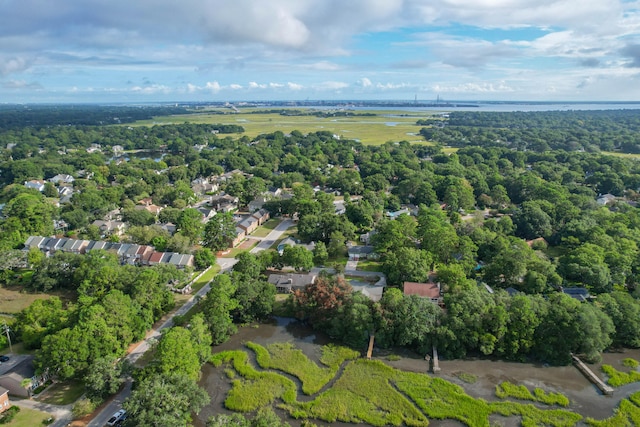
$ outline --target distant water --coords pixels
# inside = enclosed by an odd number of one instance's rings
[[[390,105],[387,107],[349,107],[341,106],[329,107],[355,111],[388,110],[414,112],[431,112],[436,111],[443,112],[461,111],[504,112],[526,112],[549,111],[583,111],[606,110],[640,110],[640,102],[634,103],[543,103],[483,103],[461,102],[461,104],[468,105],[476,104],[478,107],[471,107],[467,106],[455,107],[449,105],[445,105],[429,107],[414,107],[408,106],[398,107]]]

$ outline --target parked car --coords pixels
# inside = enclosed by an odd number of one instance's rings
[[[0,358],[0,363],[6,362],[10,360],[10,357],[5,355],[1,355]]]
[[[113,416],[107,421],[106,426],[109,427],[114,427],[118,425],[125,417],[126,419],[126,412],[124,409],[120,409],[120,410],[113,414]]]

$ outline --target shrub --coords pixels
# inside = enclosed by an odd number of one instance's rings
[[[636,360],[631,358],[624,358],[622,362],[623,366],[631,368],[636,368],[638,367],[640,363]]]
[[[602,365],[602,371],[608,376],[607,383],[613,387],[619,387],[633,382],[640,381],[640,372],[636,371],[632,371],[628,373],[623,372],[619,371],[612,366],[604,364],[606,365]]]
[[[20,408],[17,406],[13,405],[3,413],[0,416],[0,424],[7,424],[11,422],[18,412],[20,412]]]
[[[75,420],[83,417],[93,412],[97,406],[92,400],[85,398],[81,398],[73,405],[72,410],[72,414]]]

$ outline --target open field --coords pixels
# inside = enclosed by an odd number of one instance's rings
[[[275,113],[251,113],[251,110],[242,110],[238,114],[199,114],[158,117],[151,120],[137,122],[135,125],[174,124],[186,123],[229,124],[239,125],[245,128],[245,135],[252,137],[262,134],[278,131],[289,133],[294,130],[304,133],[327,131],[346,139],[355,139],[367,144],[373,145],[382,144],[388,141],[396,142],[405,140],[414,143],[427,144],[418,133],[421,127],[416,125],[416,121],[432,115],[428,113],[423,114],[394,111],[371,111],[376,116],[330,117],[326,118],[313,116],[286,116]]]
[[[54,294],[36,293],[31,293],[23,292],[23,287],[13,286],[11,287],[0,287],[0,313],[10,313],[12,314],[17,313],[29,306],[36,300],[41,299],[49,299]],[[71,300],[70,295],[64,295],[60,293],[55,293],[64,301],[62,302]]]

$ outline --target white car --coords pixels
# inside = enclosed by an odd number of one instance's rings
[[[116,426],[119,421],[123,420],[126,416],[126,412],[124,409],[120,409],[120,410],[113,414],[113,416],[107,421],[106,426],[108,427],[112,427]]]

